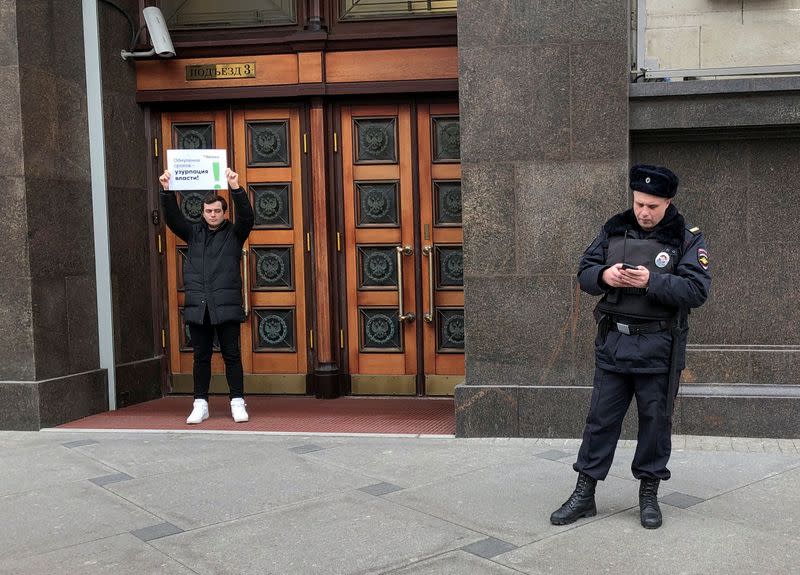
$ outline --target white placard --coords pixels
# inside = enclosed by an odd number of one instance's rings
[[[171,174],[169,186],[170,190],[204,190],[223,189],[227,188],[227,180],[225,176],[227,165],[227,151],[223,149],[167,149],[167,168]]]

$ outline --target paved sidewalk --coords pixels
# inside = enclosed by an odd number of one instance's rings
[[[343,574],[390,573],[394,575],[554,573],[721,574],[797,574],[800,566],[800,440],[676,437],[671,467],[673,479],[661,486],[664,527],[651,531],[639,527],[636,483],[629,474],[633,442],[622,442],[611,476],[598,486],[598,516],[569,526],[551,527],[548,516],[571,492],[576,476],[570,467],[578,447],[577,440],[475,439],[214,433],[66,431],[50,430],[39,432],[0,432],[0,574]]]

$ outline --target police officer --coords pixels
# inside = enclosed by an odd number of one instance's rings
[[[580,260],[578,278],[582,291],[602,297],[595,310],[598,331],[595,342],[596,369],[590,407],[577,460],[573,467],[579,474],[575,490],[566,502],[551,515],[551,524],[563,525],[597,514],[594,495],[596,482],[605,479],[611,466],[623,419],[634,395],[637,403],[639,425],[637,446],[632,464],[633,476],[640,480],[639,499],[641,525],[649,529],[659,528],[663,521],[656,495],[660,481],[669,479],[668,462],[671,450],[672,413],[681,369],[685,368],[685,349],[688,330],[687,317],[690,309],[701,306],[707,299],[710,286],[709,257],[700,228],[689,226],[671,201],[678,190],[678,177],[666,167],[640,164],[630,170],[630,187],[633,191],[633,207],[609,219]]]

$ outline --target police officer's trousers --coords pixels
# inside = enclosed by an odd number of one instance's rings
[[[666,414],[666,401],[668,390],[668,374],[624,374],[607,371],[596,367],[591,404],[583,435],[583,439],[574,468],[598,480],[605,480],[612,463],[624,418],[634,394],[637,401],[639,424],[638,441],[631,468],[636,479],[646,478],[669,479],[670,473],[666,467],[671,453],[671,414]]]

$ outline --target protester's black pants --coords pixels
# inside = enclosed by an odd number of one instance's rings
[[[227,322],[212,326],[207,310],[203,325],[188,323],[194,354],[193,374],[195,399],[208,399],[211,376],[211,362],[214,340],[214,333],[216,332],[221,353],[223,357],[230,398],[243,397],[243,372],[240,349],[240,322]]]
[[[670,475],[667,465],[671,451],[672,417],[666,411],[666,401],[668,390],[668,374],[622,374],[596,368],[591,404],[583,435],[583,439],[574,468],[598,480],[605,480],[613,461],[614,454],[624,418],[633,397],[636,397],[639,422],[638,441],[631,468],[636,479],[646,478],[669,479]]]

